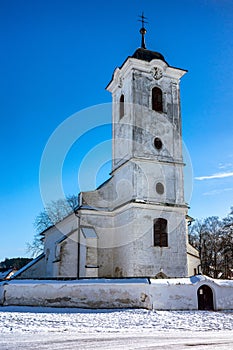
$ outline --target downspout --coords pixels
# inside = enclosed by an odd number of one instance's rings
[[[77,279],[80,279],[80,215],[79,217],[78,212],[75,211],[74,213],[78,220],[78,240],[77,245],[78,243],[77,260]]]

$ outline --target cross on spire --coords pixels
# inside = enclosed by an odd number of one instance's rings
[[[145,23],[149,23],[148,22],[144,20],[147,19],[144,15],[144,12],[142,12],[142,15],[139,15],[140,20],[139,18],[138,22],[139,20],[142,24],[142,28],[141,26],[140,32],[142,36],[141,41],[141,48],[146,49],[145,40],[145,35],[147,31],[146,31],[145,27]]]
[[[142,12],[142,15],[137,16],[141,19],[137,20],[140,21],[142,23],[142,27],[144,28],[144,24],[149,22],[145,21],[145,19],[148,19],[144,16],[144,12]]]

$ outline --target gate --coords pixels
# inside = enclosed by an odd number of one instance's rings
[[[198,310],[214,310],[213,295],[212,289],[207,285],[203,285],[198,289],[197,293],[198,301]]]

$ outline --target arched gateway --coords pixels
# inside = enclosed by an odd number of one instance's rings
[[[213,292],[211,288],[207,285],[203,285],[198,289],[197,293],[198,301],[198,310],[214,310],[213,296]]]

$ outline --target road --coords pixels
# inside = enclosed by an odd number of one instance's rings
[[[48,333],[22,334],[17,335],[17,333],[2,334],[0,340],[0,350],[26,350],[31,349],[42,350],[46,349],[53,350],[59,350],[78,349],[82,350],[89,349],[114,350],[117,349],[126,350],[141,349],[146,350],[173,349],[181,350],[185,349],[212,350],[216,349],[221,350],[233,350],[233,333],[230,331],[212,331],[206,332],[194,331],[179,331],[144,331],[138,334],[130,331],[125,332],[107,333],[92,334],[82,333],[75,334],[71,333],[62,333],[52,332]]]

